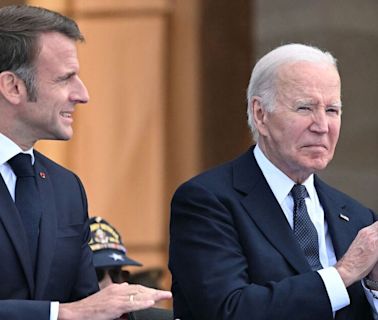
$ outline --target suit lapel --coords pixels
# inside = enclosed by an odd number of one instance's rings
[[[332,189],[328,185],[323,182],[315,175],[315,187],[317,191],[321,205],[322,204],[331,237],[335,252],[337,260],[341,258],[344,254],[353,240],[355,231],[353,228],[353,221],[348,221],[340,217],[349,217],[345,203],[341,201],[339,197],[332,197]]]
[[[26,277],[26,278],[30,292],[30,296],[33,297],[34,295],[34,281],[31,258],[28,246],[27,238],[24,229],[23,224],[20,217],[17,209],[10,195],[7,187],[1,175],[0,176],[0,201],[1,205],[0,214],[0,218],[18,256]]]
[[[42,299],[49,277],[50,270],[55,250],[55,246],[57,227],[56,210],[53,191],[53,188],[47,169],[40,164],[36,156],[35,168],[37,176],[37,181],[41,196],[42,214],[40,225],[40,230],[38,250],[38,254],[36,280],[36,288],[35,295],[36,299]]]
[[[292,230],[282,210],[264,177],[253,155],[252,149],[235,162],[233,169],[234,175],[234,187],[238,190],[246,194],[246,195],[241,201],[248,214],[269,241],[285,258],[292,267],[300,273],[311,271],[311,269],[293,234]]]

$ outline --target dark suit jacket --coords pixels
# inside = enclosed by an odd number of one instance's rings
[[[180,186],[173,197],[170,230],[170,252],[169,265],[172,275],[172,287],[175,317],[185,320],[213,320],[280,319],[301,320],[305,319],[322,320],[333,319],[330,302],[323,283],[318,273],[311,270],[304,255],[296,241],[286,218],[261,172],[250,149],[248,152],[231,162],[197,176]],[[315,186],[325,213],[337,258],[342,256],[360,229],[372,223],[376,218],[374,213],[346,195],[334,189],[315,177]],[[336,319],[363,320],[372,318],[370,308],[360,283],[356,283],[348,289],[351,301],[351,305],[337,312]],[[349,222],[339,218],[340,213],[350,217]]]
[[[89,233],[87,211],[87,201],[83,187],[77,176],[43,156],[35,151],[35,168],[42,199],[35,199],[41,202],[43,208],[40,229],[36,278],[34,279],[27,247],[26,237],[21,221],[14,203],[0,174],[0,319],[28,319],[49,320],[50,301],[71,302],[85,297],[97,291],[98,287],[96,275],[92,263],[92,254],[88,244]]]

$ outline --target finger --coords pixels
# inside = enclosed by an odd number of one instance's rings
[[[172,297],[172,293],[170,291],[156,290],[154,293],[154,300],[157,301],[168,299],[171,299]]]
[[[154,301],[158,301],[172,298],[172,293],[169,291],[160,290],[148,288],[145,288],[145,290],[138,292],[138,296],[142,296],[146,299],[153,299]]]
[[[154,306],[155,302],[154,300],[149,299],[145,299],[142,297],[134,295],[132,295],[126,303],[127,307],[126,305],[127,312],[140,310],[148,308]]]

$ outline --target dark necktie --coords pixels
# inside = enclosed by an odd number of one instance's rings
[[[319,255],[318,235],[316,229],[311,220],[308,214],[307,208],[305,203],[305,199],[308,195],[306,188],[302,185],[297,184],[292,187],[291,194],[294,201],[294,211],[293,209],[294,217],[294,234],[308,261],[313,271],[314,270],[318,270],[323,268],[320,262]]]
[[[34,169],[31,162],[31,155],[20,153],[8,161],[17,178],[15,192],[15,203],[23,223],[29,245],[32,262],[35,271],[35,265],[37,252],[39,231],[39,224],[41,216],[40,197],[35,176]]]

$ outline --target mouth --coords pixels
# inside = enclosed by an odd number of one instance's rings
[[[317,150],[328,150],[327,146],[323,144],[307,144],[309,145],[304,145],[303,148]]]
[[[73,118],[72,115],[73,112],[66,111],[62,111],[61,113],[60,111],[60,116],[66,119],[71,119]]]
[[[62,120],[65,124],[70,126],[73,122],[73,111],[61,111],[59,114]]]

